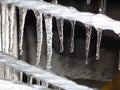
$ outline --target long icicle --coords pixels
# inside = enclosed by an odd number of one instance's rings
[[[49,72],[50,71],[52,67],[51,64],[52,50],[52,35],[53,37],[52,28],[52,16],[48,15],[44,15],[45,23],[46,32],[47,38],[47,64],[46,68]]]
[[[22,55],[23,51],[23,47],[22,49],[23,43],[23,37],[24,29],[25,19],[27,11],[26,9],[20,8],[19,9],[19,25],[20,23],[19,29],[20,27],[19,36],[19,48],[20,54],[18,55]],[[20,82],[22,82],[23,76],[23,72],[20,72]]]
[[[86,30],[86,49],[85,53],[86,57],[86,64],[88,64],[88,59],[89,53],[90,43],[92,30],[92,26],[86,25],[85,24]]]
[[[40,12],[36,11],[34,11],[34,12],[36,19],[37,33],[37,51],[36,62],[36,66],[39,66],[41,54],[42,46],[43,37],[43,33],[42,28],[43,28],[42,21],[42,14]]]
[[[71,23],[71,38],[70,49],[70,53],[73,53],[74,51],[74,33],[76,22],[77,21],[70,21]]]
[[[19,47],[20,55],[22,55],[23,51],[23,47],[22,49],[23,43],[23,37],[24,31],[25,19],[27,11],[26,9],[20,8],[19,9],[19,21],[20,25],[19,28],[20,26],[19,37]]]
[[[96,53],[96,60],[99,60],[100,56],[100,46],[102,37],[102,33],[104,31],[101,29],[97,29],[97,41],[96,50],[97,48]]]
[[[60,18],[56,18],[57,25],[59,38],[60,40],[60,53],[62,53],[64,49],[63,42],[63,37],[64,39],[63,32],[64,20],[65,19]]]
[[[100,54],[99,56],[100,52],[99,54],[100,50],[100,47],[102,35],[103,30],[101,29],[97,29],[97,39],[96,50],[97,48],[96,53],[96,60],[99,60],[100,56],[99,58]],[[107,8],[106,3],[107,0],[101,0],[100,3],[99,9],[99,13],[104,14],[106,14],[106,6]]]
[[[1,7],[2,9],[1,3],[0,6],[0,51],[2,51],[2,12]]]
[[[58,32],[59,37],[60,41],[60,53],[62,53],[64,49],[63,42],[63,37],[64,39],[63,33],[64,21],[64,19],[60,18],[56,18],[56,20]],[[58,0],[52,0],[52,3],[57,4],[58,4]]]

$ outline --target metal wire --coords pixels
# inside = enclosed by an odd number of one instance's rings
[[[85,24],[94,26],[96,28],[104,29],[108,29],[112,30],[116,33],[118,33],[116,34],[120,33],[120,29],[119,31],[120,25],[120,21],[114,20],[111,18],[105,15],[101,14],[96,14],[88,12],[81,12],[75,9],[71,9],[70,7],[67,7],[57,4],[48,3],[44,1],[32,0],[13,0],[15,1],[11,0],[0,0],[0,2],[2,2],[12,4],[16,6],[28,9],[30,9],[35,10],[33,9],[40,11],[38,12],[49,14],[56,17],[60,17],[65,19],[79,21]]]

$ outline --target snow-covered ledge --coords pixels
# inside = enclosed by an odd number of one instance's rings
[[[94,26],[97,29],[108,29],[112,30],[116,33],[118,33],[116,34],[120,33],[120,21],[114,20],[111,18],[105,15],[101,14],[96,14],[88,12],[81,12],[75,9],[76,8],[67,7],[57,4],[48,3],[44,1],[36,0],[0,0],[0,2],[6,3],[8,4],[12,4],[16,6],[28,9],[37,10],[41,12],[42,13],[50,14],[51,15],[56,17],[60,17],[65,19],[79,21],[85,24]]]
[[[59,76],[51,72],[48,72],[39,67],[39,68],[28,64],[21,60],[17,60],[17,58],[4,54],[0,53],[0,63],[1,63],[8,66],[12,68],[15,68],[17,71],[26,73],[26,74],[42,81],[44,81],[49,84],[51,84],[59,88],[67,90],[95,90],[86,86],[80,85],[79,85],[76,83],[65,78]]]

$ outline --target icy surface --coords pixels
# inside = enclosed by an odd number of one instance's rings
[[[50,72],[48,72],[44,70],[41,68],[36,67],[28,64],[24,62],[21,60],[16,60],[16,58],[0,53],[0,63],[2,63],[13,68],[14,68],[19,71],[26,73],[28,75],[33,76],[33,77],[44,81],[45,80],[46,82],[51,84],[57,87],[67,90],[94,90],[94,89],[81,85],[79,85],[74,82],[64,78],[58,76]]]
[[[19,83],[14,81],[2,80],[0,80],[0,90],[50,90],[52,89],[48,89],[44,87],[40,86],[31,86],[23,83]]]
[[[64,19],[60,18],[56,18],[57,25],[59,38],[60,40],[60,52],[62,53],[64,49],[63,42],[64,37],[63,34],[63,29],[64,23]]]
[[[19,9],[19,24],[20,22],[19,29],[20,27],[19,31],[20,29],[19,34],[19,45],[20,55],[22,55],[23,51],[23,47],[22,49],[23,43],[23,37],[24,31],[25,19],[27,11],[26,9],[20,8]]]
[[[76,22],[77,21],[70,21],[71,23],[71,38],[70,49],[70,53],[73,53],[74,51],[74,33]]]
[[[52,50],[52,39],[53,35],[52,30],[52,16],[48,15],[44,15],[45,23],[46,33],[47,37],[46,35],[47,41],[47,64],[46,68],[48,71],[52,68],[51,64]]]
[[[92,26],[86,25],[85,24],[86,30],[86,53],[85,51],[86,59],[86,64],[88,64],[88,59],[89,53],[90,43],[92,30]]]

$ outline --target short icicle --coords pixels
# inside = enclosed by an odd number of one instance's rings
[[[70,53],[73,53],[74,51],[74,34],[75,30],[74,32],[75,29],[76,21],[70,21],[71,25],[71,38],[70,49]]]
[[[63,32],[64,20],[65,19],[60,18],[56,18],[57,25],[59,38],[60,40],[60,53],[62,53],[64,49],[63,42],[63,37],[64,39]]]
[[[85,53],[86,59],[86,64],[88,64],[88,59],[90,46],[91,35],[92,31],[92,26],[86,25],[85,24],[86,30],[86,48],[84,49],[86,49]]]
[[[47,40],[47,64],[46,68],[49,72],[50,71],[52,67],[51,68],[51,64],[52,50],[52,39],[53,35],[52,30],[52,16],[48,15],[44,15],[45,23],[46,32]]]

